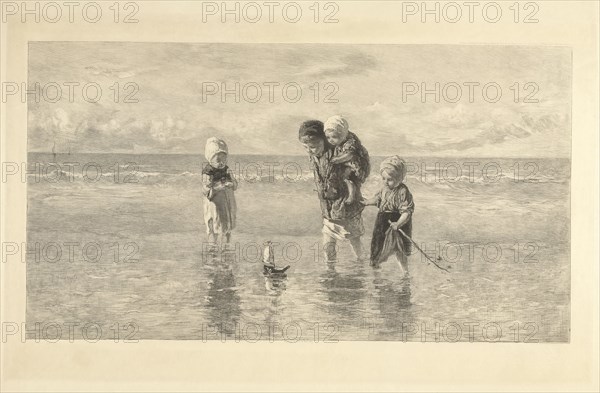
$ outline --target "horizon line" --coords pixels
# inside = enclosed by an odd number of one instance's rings
[[[76,153],[60,152],[55,153],[51,152],[33,151],[28,151],[27,154],[33,153],[34,154],[49,154],[66,155],[89,154],[107,155],[108,154],[133,155],[178,155],[182,156],[197,155],[204,156],[204,153],[151,153],[147,152],[143,153],[117,152],[74,152]],[[554,158],[571,159],[571,156],[472,156],[450,155],[444,155],[426,154],[424,155],[403,155],[403,157],[412,158],[430,157],[443,158],[467,158],[465,157],[474,158],[519,158],[521,159],[526,158],[549,159]],[[231,156],[238,156],[242,155],[249,156],[282,156],[305,157],[308,155],[304,154],[270,154],[266,153],[262,154],[250,153],[230,153]],[[370,154],[371,157],[384,157],[389,156],[392,154]]]

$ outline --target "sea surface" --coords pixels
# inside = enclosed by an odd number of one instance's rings
[[[306,156],[231,156],[229,164],[241,184],[235,194],[239,215],[229,251],[209,253],[204,223],[200,173],[205,159],[197,155],[52,154],[30,152],[28,165],[27,254],[27,324],[76,324],[75,339],[145,340],[152,339],[247,341],[265,340],[334,342],[348,340],[536,342],[569,342],[570,333],[570,159],[406,157],[409,173],[405,182],[414,197],[413,239],[434,261],[451,272],[440,271],[418,252],[409,257],[410,275],[403,276],[393,256],[377,270],[352,256],[348,243],[340,243],[337,263],[325,264],[320,247],[322,221],[314,183]],[[264,277],[260,257],[265,240],[273,241],[277,265],[291,265],[285,277]],[[383,157],[373,157],[373,171],[362,190],[369,197],[381,186],[377,168]],[[368,250],[377,208],[367,207],[363,214],[366,232],[362,242]]]

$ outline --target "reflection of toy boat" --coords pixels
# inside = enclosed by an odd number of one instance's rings
[[[273,246],[271,241],[267,241],[263,253],[263,272],[266,274],[284,274],[288,270],[290,266],[288,265],[284,267],[280,268],[276,266],[274,256]]]
[[[288,265],[282,268],[271,267],[266,265],[264,265],[263,268],[265,273],[272,274],[283,274],[291,267]]]

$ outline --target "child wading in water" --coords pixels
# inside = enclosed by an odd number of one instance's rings
[[[349,194],[346,199],[346,203],[351,204],[361,196],[358,193],[361,184],[365,181],[369,174],[370,170],[369,155],[366,149],[355,134],[349,131],[349,127],[347,121],[342,117],[338,115],[329,118],[324,124],[324,129],[328,142],[334,146],[334,156],[330,163],[345,165],[346,169],[342,174],[343,178],[347,185]]]
[[[405,162],[398,156],[387,157],[381,164],[380,171],[384,185],[380,191],[371,199],[362,201],[366,205],[376,205],[379,209],[373,232],[371,246],[371,266],[378,267],[380,263],[386,261],[393,253],[396,257],[406,275],[408,272],[408,261],[407,256],[411,253],[412,245],[407,236],[412,236],[412,215],[414,211],[414,205],[412,195],[403,181],[406,174]],[[400,229],[406,236],[401,234]]]
[[[207,229],[208,240],[213,243],[213,250],[216,245],[219,235],[224,235],[221,239],[221,244],[224,239],[226,243],[230,243],[231,231],[234,229],[236,220],[236,204],[234,192],[237,188],[237,182],[229,170],[227,164],[228,148],[225,142],[219,138],[212,137],[207,140],[205,148],[205,157],[208,162],[204,167],[202,171],[202,189],[204,196],[204,219]]]

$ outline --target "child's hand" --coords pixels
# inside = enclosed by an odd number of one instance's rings
[[[234,186],[235,185],[231,182],[225,182],[223,185],[224,188],[233,188]]]
[[[398,222],[391,222],[390,220],[390,226],[393,230],[397,230],[396,231],[400,229],[400,226]]]

